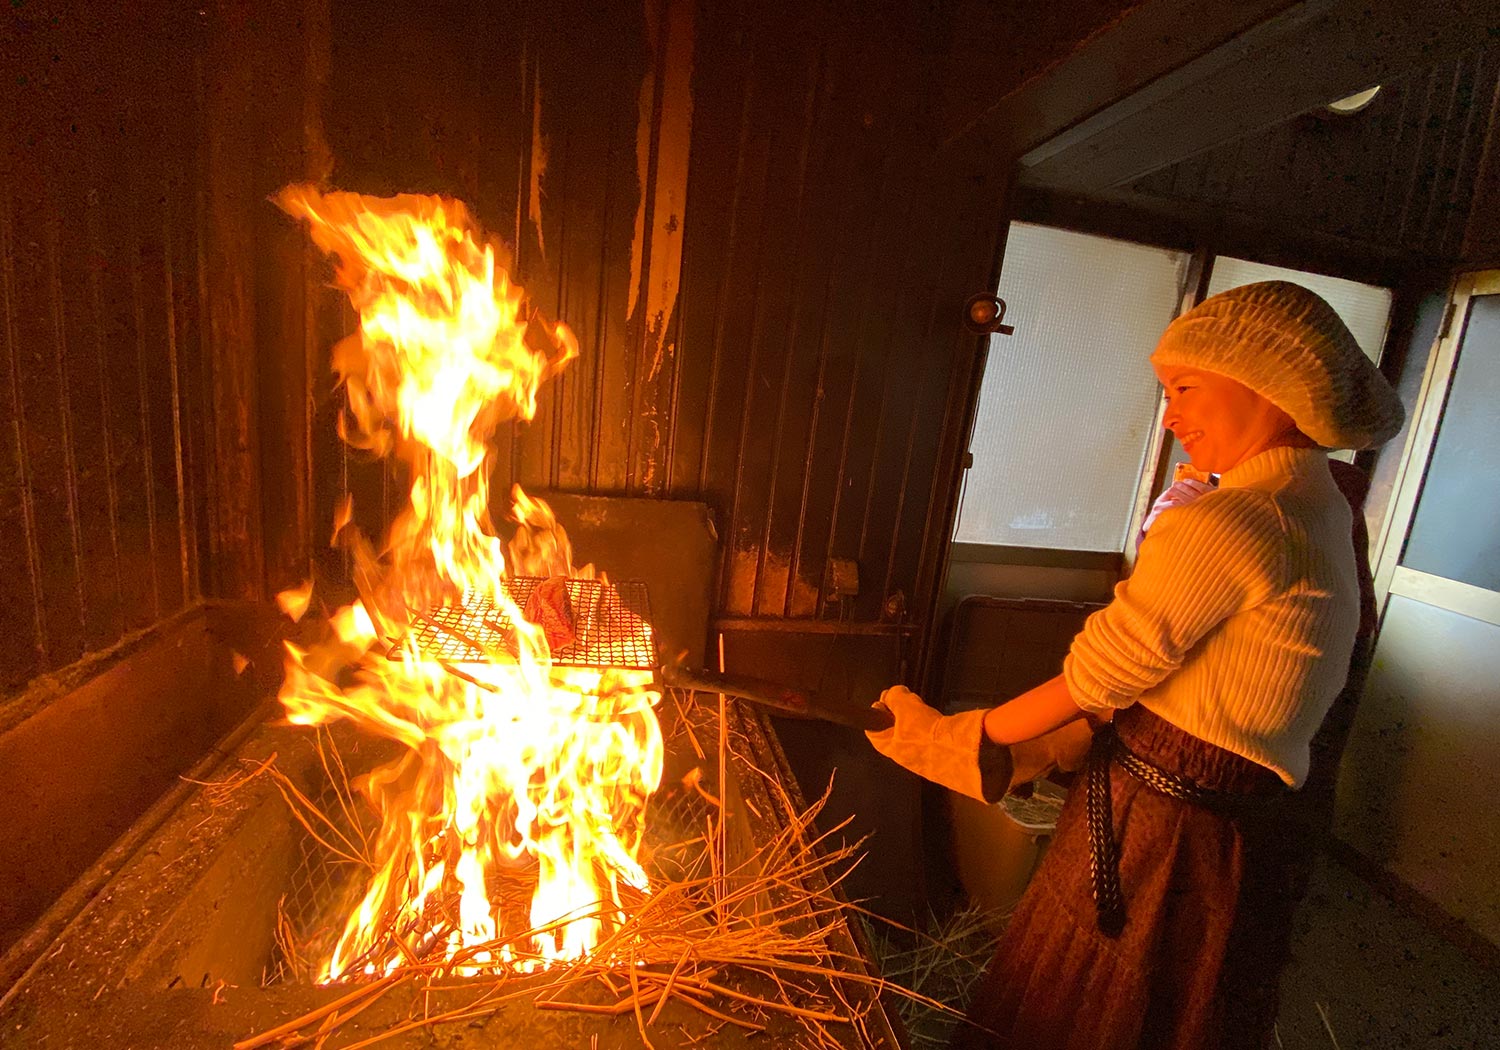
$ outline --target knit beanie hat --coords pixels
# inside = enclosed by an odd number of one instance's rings
[[[1343,321],[1323,298],[1299,285],[1279,280],[1243,285],[1210,297],[1171,322],[1151,357],[1153,364],[1197,368],[1232,378],[1287,412],[1303,433],[1323,447],[1360,449],[1378,446],[1397,434],[1404,420],[1404,409],[1397,394],[1361,349]]]

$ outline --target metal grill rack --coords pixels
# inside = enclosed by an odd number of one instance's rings
[[[603,581],[571,578],[566,581],[577,641],[552,653],[554,666],[651,670],[657,665],[646,584],[642,581]],[[487,596],[461,605],[442,606],[429,610],[413,621],[407,638],[390,649],[391,659],[403,659],[410,640],[422,656],[460,663],[489,662],[495,650],[517,655],[515,628],[508,614],[500,610]],[[505,591],[518,608],[523,608],[543,577],[508,577],[504,582]]]
[[[313,970],[328,959],[338,941],[348,915],[367,886],[368,872],[341,859],[309,831],[297,839],[297,863],[288,879],[280,908],[294,941],[296,959],[288,957],[280,941],[262,976],[262,986],[312,983],[320,975]],[[685,878],[701,867],[707,844],[702,831],[713,809],[703,794],[684,784],[674,771],[647,803],[641,860],[651,877]],[[690,741],[695,730],[686,724],[690,718],[696,727],[697,740],[718,740],[718,713],[709,706],[695,706],[662,724],[671,769],[701,764],[708,779],[703,788],[710,794],[722,797],[713,760],[693,759]],[[357,838],[361,832],[351,822],[362,817],[363,833],[374,834],[374,821],[367,809],[343,805],[335,788],[325,780],[318,787],[304,786],[319,811],[327,816],[342,837]],[[524,875],[511,874],[508,891],[531,894]]]
[[[315,966],[332,955],[349,911],[365,888],[367,874],[359,867],[338,857],[309,832],[298,839],[298,863],[289,878],[281,906],[288,933],[293,938],[302,966]],[[314,806],[334,824],[339,835],[355,840],[358,834],[350,817],[366,811],[342,805],[335,787],[325,781],[314,797]],[[319,975],[299,970],[298,959],[287,957],[285,944],[279,941],[273,955],[262,976],[262,987],[285,982],[309,983]],[[373,826],[365,829],[373,834]]]

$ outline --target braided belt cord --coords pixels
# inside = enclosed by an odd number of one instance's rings
[[[1217,810],[1231,812],[1248,808],[1261,801],[1252,796],[1203,788],[1184,776],[1157,766],[1135,754],[1116,737],[1114,741],[1114,760],[1131,776],[1157,792],[1179,800]]]
[[[1115,839],[1112,814],[1112,797],[1109,768],[1118,742],[1113,727],[1106,725],[1096,732],[1089,760],[1086,782],[1086,813],[1090,850],[1090,863],[1098,929],[1108,937],[1117,937],[1123,929],[1125,918],[1124,900],[1120,884],[1118,844]]]
[[[1115,761],[1129,775],[1156,792],[1184,802],[1232,815],[1248,813],[1264,806],[1278,796],[1254,796],[1204,788],[1180,774],[1162,768],[1132,752],[1117,736],[1112,726],[1106,726],[1096,733],[1088,767],[1086,785],[1086,813],[1089,837],[1091,870],[1099,931],[1114,938],[1123,930],[1125,910],[1119,872],[1119,847],[1113,827],[1110,764]]]

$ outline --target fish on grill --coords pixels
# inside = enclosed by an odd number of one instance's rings
[[[550,652],[557,652],[574,644],[578,638],[572,603],[569,597],[566,577],[554,576],[541,581],[532,589],[525,602],[522,612],[527,621],[543,629]]]

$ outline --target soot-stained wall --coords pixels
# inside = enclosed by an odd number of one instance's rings
[[[714,588],[719,614],[736,617],[894,619],[921,605],[937,548],[977,340],[959,333],[963,298],[988,284],[1004,202],[1004,164],[941,153],[934,113],[952,23],[942,9],[874,8],[855,21],[831,6],[655,1],[640,5],[438,5],[421,13],[332,7],[326,78],[307,86],[326,146],[326,184],[367,193],[431,192],[464,198],[507,253],[534,303],[575,328],[583,357],[544,389],[537,418],[506,428],[496,443],[494,486],[703,500],[715,508],[723,554]],[[319,287],[328,271],[280,233],[280,259],[305,268],[307,312],[317,334],[277,340],[307,361],[263,380],[264,403],[305,429],[288,456],[269,450],[262,464],[271,586],[299,582],[311,551],[322,574],[339,575],[339,555],[325,552],[334,503],[350,491],[358,523],[376,533],[404,499],[403,479],[340,448],[331,426],[339,399],[326,375],[326,346],[352,323],[343,304]],[[829,603],[824,583],[833,558],[858,561],[861,591],[847,607]],[[291,481],[305,458],[310,491],[279,497],[277,475]]]

